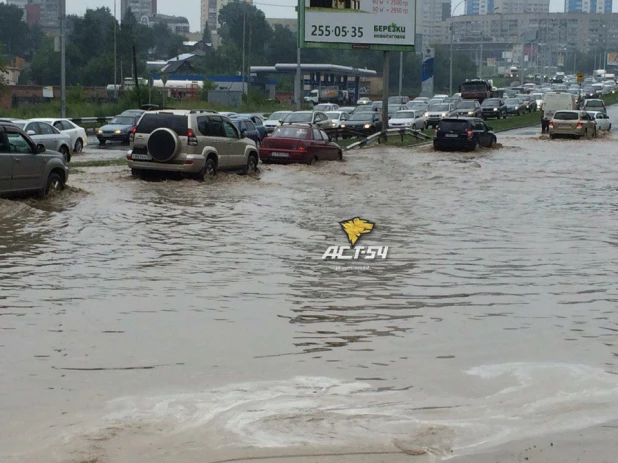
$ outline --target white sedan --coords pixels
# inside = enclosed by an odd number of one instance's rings
[[[326,114],[332,121],[332,126],[335,127],[340,127],[342,123],[343,123],[348,120],[349,116],[348,112],[342,111],[328,111],[330,112],[326,112]]]
[[[87,135],[86,130],[67,119],[40,118],[36,119],[32,119],[29,121],[42,122],[48,123],[61,132],[69,135],[71,139],[73,153],[81,153],[87,144]]]
[[[397,111],[389,121],[389,128],[410,128],[414,130],[423,130],[426,128],[427,122],[423,112],[419,110],[413,110],[408,109]]]
[[[595,121],[597,127],[597,131],[610,131],[612,126],[611,122],[609,117],[602,112],[596,111],[588,111],[588,113]]]

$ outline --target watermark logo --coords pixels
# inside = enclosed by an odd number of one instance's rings
[[[386,259],[388,252],[388,246],[356,246],[360,238],[364,235],[370,234],[374,229],[376,224],[358,217],[348,220],[339,223],[345,233],[351,246],[330,246],[326,251],[322,257],[323,260],[367,260]]]

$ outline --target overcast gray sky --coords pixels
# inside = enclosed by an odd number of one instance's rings
[[[190,22],[192,31],[198,31],[200,27],[200,0],[158,0],[158,9],[160,13],[165,14],[183,16],[187,17]],[[298,3],[294,0],[254,0],[254,5],[263,10],[267,17],[278,18],[295,17],[295,13],[294,6]],[[113,12],[114,0],[67,0],[67,12],[70,14],[83,14],[87,8],[95,8],[103,6],[108,6]],[[564,5],[564,0],[550,0],[550,11],[563,11]],[[120,8],[120,0],[116,0],[118,12]],[[463,7],[459,7],[457,13],[461,14]]]

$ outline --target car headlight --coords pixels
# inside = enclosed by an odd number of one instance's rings
[[[119,134],[123,132],[122,131],[118,129],[114,131],[115,134]]]
[[[426,112],[425,114],[424,112],[424,117],[428,117],[429,115],[430,114]]]
[[[104,132],[100,129],[98,129],[97,132],[98,134],[102,134]]]
[[[365,129],[369,129],[371,126],[371,124],[368,124],[368,123],[364,125],[364,127]]]
[[[471,110],[470,112],[469,110],[468,115],[473,115],[474,114]]]
[[[408,126],[412,126],[412,122],[407,122],[403,125]]]
[[[447,113],[445,112],[441,113],[442,118],[443,117],[446,117]]]
[[[493,111],[498,111],[498,108],[493,108]]]
[[[515,106],[514,109],[518,109],[518,106]]]
[[[341,128],[345,128],[347,126],[345,124],[341,124]]]

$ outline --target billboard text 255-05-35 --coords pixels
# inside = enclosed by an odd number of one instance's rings
[[[376,50],[413,50],[415,34],[415,16],[416,4],[415,0],[301,0],[301,22],[303,26],[301,47],[323,47],[354,48],[361,46]]]

